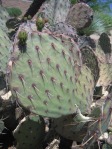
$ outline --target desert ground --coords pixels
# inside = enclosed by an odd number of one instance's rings
[[[23,13],[24,14],[28,8],[30,6],[31,2],[27,0],[2,0],[3,6],[8,7],[17,7],[21,9]]]

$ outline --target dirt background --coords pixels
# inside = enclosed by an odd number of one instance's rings
[[[23,14],[25,13],[29,6],[30,6],[31,2],[26,0],[2,0],[2,3],[4,7],[17,7],[21,9]]]

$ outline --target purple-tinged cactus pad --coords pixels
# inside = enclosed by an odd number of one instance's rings
[[[78,3],[76,4],[70,9],[66,19],[66,23],[71,25],[72,26],[77,29],[80,29],[90,26],[90,25],[92,21],[93,15],[93,10],[89,7],[90,6],[84,3]]]

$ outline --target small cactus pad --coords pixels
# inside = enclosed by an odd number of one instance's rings
[[[75,28],[77,29],[81,29],[87,27],[91,24],[93,16],[93,10],[89,7],[90,6],[84,3],[78,3],[74,5],[70,10],[67,16],[66,20],[67,24],[69,24]]]
[[[52,117],[58,117],[76,112],[76,105],[79,107],[82,113],[86,113],[89,108],[90,110],[90,106],[92,99],[94,84],[93,78],[90,70],[86,66],[82,66],[82,62],[80,50],[78,48],[77,44],[70,38],[66,36],[61,35],[57,37],[52,35],[52,34],[36,32],[34,33],[32,32],[27,41],[27,48],[26,53],[15,54],[18,53],[18,49],[14,50],[13,55],[19,55],[15,58],[13,58],[13,65],[11,75],[11,88],[13,93],[17,98],[20,103],[25,107],[30,109],[34,113],[45,116]],[[91,84],[91,88],[90,85],[88,85]]]
[[[13,133],[15,138],[17,142],[17,149],[40,149],[42,148],[42,144],[44,137],[45,133],[45,129],[44,120],[38,116],[35,116],[32,115],[28,116],[22,119],[19,124],[16,128]]]
[[[100,35],[99,42],[99,44],[104,52],[105,54],[110,53],[111,53],[112,49],[111,51],[111,46],[110,39],[108,35],[109,34],[103,33]]]
[[[112,64],[107,64],[109,63],[105,64],[107,63],[103,64],[100,64],[100,72],[99,79],[97,84],[101,86],[107,87],[108,85],[112,84]]]
[[[52,124],[57,133],[61,135],[62,136],[67,139],[76,141],[81,142],[82,142],[82,141],[86,134],[87,130],[87,128],[89,124],[92,119],[88,117],[83,116],[81,113],[77,113],[72,115],[67,116],[59,117],[61,118],[54,119],[53,124]]]
[[[85,147],[84,149],[86,149],[86,147],[91,147],[92,144],[96,141],[97,141],[100,136],[107,130],[109,125],[111,121],[112,109],[112,97],[110,94],[109,96],[101,99],[97,102],[97,105],[99,105],[100,112],[99,113],[99,117],[95,118],[96,119],[94,121],[89,124],[87,133],[83,141],[83,143],[85,144],[84,148]],[[96,113],[96,114],[94,113],[95,115],[93,116],[97,117],[96,116],[98,113],[97,114],[98,110]],[[87,143],[87,144],[85,143],[86,141]]]
[[[85,65],[90,69],[93,75],[95,83],[97,83],[97,82],[99,78],[99,70],[98,61],[96,56],[92,50],[91,48],[86,46],[87,47],[83,47],[81,50],[82,56],[82,60]]]
[[[100,71],[99,78],[97,84],[97,86],[105,86],[106,87],[112,83],[112,61],[110,57],[111,54],[109,54],[109,55],[104,53],[104,52],[101,48],[101,46],[97,44],[95,52],[95,54],[97,57],[99,63],[99,67]]]
[[[107,58],[104,52],[101,47],[96,40],[96,48],[94,52],[95,52],[95,56],[96,55],[99,62],[100,63],[107,63]]]
[[[48,1],[42,5],[38,14],[37,15],[37,16],[41,16],[40,15],[44,18],[48,19],[49,23],[52,25],[60,22],[64,22],[65,20],[70,7],[70,1],[68,0],[50,0]]]

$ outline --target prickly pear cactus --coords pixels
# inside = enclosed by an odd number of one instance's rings
[[[85,113],[89,111],[92,100],[94,85],[93,77],[90,70],[86,66],[82,66],[82,62],[80,50],[79,50],[77,45],[70,37],[61,35],[57,37],[47,33],[41,33],[36,31],[32,32],[27,41],[27,46],[26,53],[22,53],[19,50],[15,49],[12,55],[16,55],[16,58],[13,58],[13,62],[11,75],[10,80],[11,78],[11,83],[10,83],[13,94],[16,96],[19,103],[27,108],[29,108],[31,112],[41,115],[51,117],[58,117],[76,112],[76,105],[79,107],[82,113]],[[87,84],[91,83],[91,87]]]
[[[96,55],[95,55],[93,50],[91,50],[93,49],[88,46],[86,46],[81,49],[82,56],[82,60],[85,65],[90,69],[93,75],[95,83],[97,83],[97,82],[99,78],[99,73],[100,69],[99,71],[98,61]]]
[[[68,14],[66,19],[66,23],[69,24],[75,28],[78,29],[86,28],[87,27],[91,24],[93,16],[93,10],[89,7],[90,6],[84,3],[78,3],[74,5],[70,10]]]
[[[111,55],[112,51],[111,53],[106,52],[108,53],[103,52],[107,50],[105,49],[101,50],[103,49],[101,47],[97,42],[96,45],[96,50],[94,52],[97,57],[98,61],[99,65],[98,63],[100,71],[99,76],[98,83],[97,81],[97,86],[102,86],[106,87],[111,84],[112,80],[112,62]],[[108,49],[108,45],[107,43],[107,47]],[[101,42],[100,39],[99,42]],[[106,48],[106,46],[103,47]]]
[[[9,16],[5,8],[1,6],[0,7],[0,29],[2,27],[3,30],[6,30],[6,21],[8,20]]]
[[[44,3],[40,9],[39,13],[36,15],[39,16],[41,15],[43,18],[47,18],[48,19],[50,24],[52,25],[60,22],[64,22],[65,20],[70,7],[70,1],[68,0],[51,0],[47,1],[46,3]]]
[[[7,32],[8,31],[5,24],[6,22],[7,17],[7,13],[4,8],[0,6],[0,42],[1,40],[0,45],[0,71],[6,71],[6,67],[8,59],[8,56],[11,45],[11,43],[8,37]]]
[[[94,51],[96,56],[97,56],[98,61],[101,63],[106,63],[107,62],[106,57],[104,52],[101,48],[101,47],[96,40],[96,47],[95,51]]]
[[[97,141],[98,141],[98,139],[107,129],[110,123],[112,112],[112,98],[111,93],[110,95],[106,97],[99,100],[97,104],[98,105],[99,103],[99,110],[100,108],[99,115],[99,116],[95,117],[97,116],[94,116],[99,114],[96,111],[96,114],[95,113],[95,111],[93,115],[90,115],[95,118],[95,120],[89,124],[87,133],[83,141],[82,145],[84,148],[85,149],[91,147],[94,142]]]
[[[13,133],[15,138],[17,142],[17,148],[20,149],[29,149],[33,148],[42,149],[42,144],[44,137],[45,133],[45,129],[44,120],[38,116],[31,115],[29,116],[28,116],[22,119],[19,124],[16,128]]]
[[[90,117],[86,117],[82,115],[79,109],[77,109],[77,113],[70,115],[61,117],[53,120],[52,127],[54,127],[54,128],[58,134],[59,134],[65,138],[71,140],[77,141],[78,142],[82,142],[82,141],[86,134],[87,130],[87,128],[89,124],[92,120],[92,118]]]
[[[99,40],[99,44],[106,55],[107,54],[112,52],[111,47],[110,39],[108,35],[106,33],[102,33],[100,36]]]
[[[102,86],[106,87],[112,83],[112,64],[111,63],[109,64],[104,63],[106,64],[100,64],[100,74],[98,82],[97,81],[98,86]]]

